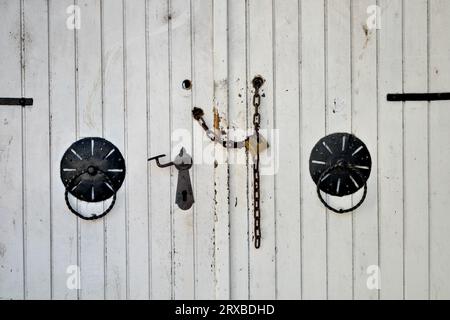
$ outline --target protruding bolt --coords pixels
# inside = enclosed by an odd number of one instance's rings
[[[258,89],[263,85],[264,81],[264,80],[261,76],[257,76],[255,77],[254,77],[252,81],[254,88]]]
[[[95,167],[91,166],[89,167],[88,167],[87,171],[91,176],[92,174],[92,176],[97,174],[97,169]]]

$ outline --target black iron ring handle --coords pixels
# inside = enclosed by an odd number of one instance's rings
[[[82,219],[87,220],[93,220],[101,218],[111,211],[115,204],[116,200],[116,191],[114,191],[113,198],[113,199],[110,205],[105,211],[98,215],[93,215],[89,217],[84,216],[74,209],[71,205],[68,198],[69,190],[75,180],[81,176],[87,173],[87,170],[83,170],[82,172],[72,178],[67,185],[65,189],[65,200],[66,204],[71,212]],[[111,180],[106,173],[101,170],[98,169],[98,172],[104,175],[109,184],[112,185],[112,181]]]
[[[339,168],[345,168],[352,172],[356,174],[363,180],[364,180],[360,172],[351,166],[347,165],[343,165],[338,163],[332,166],[327,169],[321,174],[317,183],[317,193],[320,200],[325,207],[330,210],[336,213],[341,214],[351,212],[355,210],[361,206],[365,199],[367,195],[367,182],[364,183],[364,192],[362,197],[358,203],[352,207],[348,209],[337,209],[331,206],[323,199],[320,188],[321,183],[324,177],[331,172]]]

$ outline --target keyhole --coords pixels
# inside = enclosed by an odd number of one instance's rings
[[[182,192],[182,198],[184,202],[187,201],[187,192],[188,191],[184,190]]]

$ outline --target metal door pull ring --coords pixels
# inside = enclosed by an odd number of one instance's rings
[[[79,217],[85,220],[93,220],[98,219],[104,216],[111,211],[115,204],[117,196],[116,197],[116,192],[113,193],[113,198],[111,203],[107,209],[103,212],[101,214],[89,216],[85,216],[80,213],[77,211],[72,207],[68,198],[68,195],[70,191],[75,185],[74,186],[74,181],[81,177],[81,176],[85,174],[89,174],[88,170],[84,170],[86,171],[83,171],[72,179],[69,182],[66,187],[65,192],[65,200],[66,204],[70,211]],[[101,170],[98,170],[98,173],[102,174],[107,182],[111,185],[113,184],[111,180],[106,173]]]
[[[344,168],[357,175],[363,180],[363,178],[359,171],[350,166],[342,164],[337,164],[331,167],[330,167],[322,173],[317,184],[317,194],[320,200],[325,207],[330,210],[336,213],[341,214],[348,213],[353,211],[360,207],[365,200],[367,193],[367,183],[364,183],[364,190],[363,195],[359,202],[351,208],[347,209],[337,209],[328,204],[325,199],[323,199],[321,192],[320,186],[326,175],[331,173],[339,168]]]

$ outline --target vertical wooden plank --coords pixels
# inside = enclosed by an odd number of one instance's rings
[[[127,297],[131,299],[147,299],[149,295],[149,237],[148,201],[147,150],[148,143],[147,132],[147,98],[146,91],[147,87],[146,78],[146,11],[145,0],[124,2],[125,54],[125,74],[126,142],[127,171],[126,186],[129,191],[126,198],[128,226],[127,232],[128,240],[128,290]]]
[[[26,239],[26,260],[25,271],[26,286],[25,299],[50,299],[51,295],[50,238],[50,191],[49,112],[48,59],[48,12],[47,1],[42,0],[30,2],[25,0],[24,6],[25,76],[25,95],[34,98],[34,106],[25,110],[25,126],[24,141],[25,155],[24,182],[26,186],[24,190],[24,206],[26,221],[25,227]]]
[[[260,75],[266,80],[260,91],[262,98],[260,110],[261,116],[261,133],[267,137],[271,149],[261,154],[261,161],[260,170],[262,174],[260,179],[261,197],[261,230],[262,234],[261,245],[260,249],[255,249],[253,241],[254,233],[253,228],[254,222],[252,209],[249,227],[252,235],[250,246],[250,299],[275,299],[276,293],[275,230],[274,197],[274,176],[270,169],[277,164],[275,159],[277,152],[275,148],[279,147],[271,140],[272,134],[274,109],[273,56],[273,9],[271,0],[250,0],[248,10],[248,35],[249,39],[248,46],[248,63],[250,91],[248,95],[249,101],[248,115],[253,119],[254,109],[252,105],[253,88],[250,82],[255,75]],[[249,201],[253,204],[253,176],[249,192]],[[249,171],[253,173],[252,164]]]
[[[352,0],[352,21],[352,96],[353,106],[352,113],[353,133],[365,143],[371,154],[372,160],[372,171],[368,183],[368,194],[362,206],[354,214],[353,239],[354,245],[353,254],[354,268],[353,273],[354,299],[378,299],[378,290],[367,286],[368,272],[370,266],[379,266],[378,257],[378,222],[377,145],[377,31],[375,26],[367,22],[369,16],[367,10],[374,2],[369,0],[356,1]],[[354,196],[353,200],[354,204],[359,200],[358,196]]]
[[[77,32],[77,72],[78,98],[77,102],[78,114],[78,138],[103,136],[103,124],[102,120],[103,114],[102,97],[101,48],[101,15],[100,0],[92,1],[81,0],[77,3],[81,9],[81,27]],[[80,299],[104,299],[104,219],[86,221],[79,219],[81,290]],[[79,207],[80,213],[92,212],[101,213],[103,209],[102,203],[82,203]]]
[[[148,53],[149,73],[148,77],[149,85],[149,155],[153,156],[166,153],[170,157],[171,134],[170,129],[170,86],[169,63],[169,26],[172,20],[168,6],[168,1],[148,1],[149,26],[148,45],[150,49]],[[170,178],[169,169],[164,170],[157,167],[155,163],[150,163],[150,199],[151,229],[150,233],[151,241],[151,299],[170,299],[172,295],[172,224],[171,226],[173,195],[170,188]]]
[[[230,271],[229,266],[229,234],[229,194],[228,175],[229,177],[228,152],[221,144],[215,143],[215,160],[217,164],[214,171],[215,183],[215,250],[214,254],[215,260],[216,299],[229,299],[230,295],[229,284]],[[220,121],[218,131],[223,132],[227,130],[228,122],[228,36],[227,30],[228,26],[228,9],[226,0],[215,0],[213,3],[214,26],[213,40],[214,58],[214,106],[219,117]]]
[[[52,215],[51,219],[52,263],[52,290],[54,299],[77,299],[78,291],[76,286],[67,286],[69,277],[77,275],[70,266],[79,267],[77,233],[78,235],[77,217],[68,210],[64,200],[64,186],[61,181],[59,163],[65,151],[76,139],[75,73],[75,52],[74,29],[69,29],[66,23],[73,11],[66,11],[69,6],[74,5],[72,0],[64,1],[49,1],[49,24],[50,82],[51,160],[51,205]]]
[[[394,92],[402,92],[402,0],[380,0],[379,4],[381,12],[381,28],[378,32],[378,99],[379,103],[378,124],[378,174],[379,238],[379,259],[381,275],[380,280],[380,299],[403,299],[403,151],[403,131],[402,102],[393,103],[386,101],[386,94]]]
[[[0,298],[5,299],[24,299],[24,257],[23,218],[22,149],[22,110],[20,106],[0,106],[0,171],[2,183],[0,185],[0,211],[2,215],[2,222],[0,226]],[[0,88],[0,96],[4,97],[17,96],[22,96],[21,58],[22,54],[21,4],[20,0],[10,1],[2,0],[0,4],[0,17],[3,26],[0,30],[0,41],[2,45],[0,52],[0,72],[2,76]]]
[[[301,255],[300,206],[300,162],[299,125],[300,121],[299,94],[300,83],[299,78],[299,2],[295,0],[284,1],[274,0],[274,35],[275,65],[274,78],[275,90],[274,94],[275,114],[274,125],[280,132],[278,151],[281,165],[275,177],[275,193],[276,231],[277,295],[277,299],[301,299]]]
[[[216,298],[215,265],[215,249],[214,234],[215,228],[214,203],[214,162],[213,145],[206,137],[202,128],[195,123],[193,132],[194,136],[193,157],[195,165],[193,169],[195,202],[194,207],[195,267],[195,299],[212,299]],[[213,50],[213,9],[214,5],[212,1],[193,0],[192,5],[192,41],[193,85],[192,89],[193,99],[193,105],[203,108],[210,116],[214,95]]]
[[[229,169],[230,207],[230,293],[231,299],[249,299],[249,274],[249,210],[247,196],[248,185],[247,166],[247,159],[245,149],[229,152],[231,165]],[[247,95],[246,52],[247,47],[246,28],[246,2],[238,0],[229,0],[228,5],[228,74],[229,108],[228,112],[230,129],[236,131],[231,137],[237,140],[242,140],[246,136],[247,120]]]
[[[302,225],[301,229],[302,235],[302,299],[327,299],[327,236],[326,232],[327,220],[326,210],[317,198],[315,185],[309,174],[309,159],[311,151],[316,142],[325,135],[325,112],[326,108],[325,91],[326,86],[325,77],[325,4],[323,0],[301,0],[301,103],[300,118],[301,174],[301,210]]]
[[[327,134],[338,132],[350,132],[352,124],[351,119],[352,108],[351,93],[351,34],[350,23],[351,19],[350,10],[351,4],[350,0],[337,1],[327,0],[327,41],[326,45],[327,51],[327,103],[326,118]],[[352,273],[353,264],[352,259],[352,214],[338,215],[330,212],[328,216],[327,232],[328,238],[328,298],[333,299],[349,299],[353,298]],[[327,199],[333,206],[347,208],[351,206],[351,201],[350,197],[334,199]]]
[[[428,262],[429,253],[428,248],[429,231],[428,220],[428,118],[428,102],[405,102],[404,109],[404,242],[405,299],[428,299]],[[404,1],[404,92],[427,92],[428,86],[428,59],[427,55],[428,35],[428,27],[427,0]]]
[[[102,96],[103,102],[103,127],[104,137],[116,145],[123,153],[125,149],[124,132],[125,128],[124,105],[123,42],[123,1],[119,0],[102,1],[102,66],[103,92]],[[126,205],[125,201],[127,190],[125,184],[118,192],[114,210],[105,217],[105,299],[112,299],[117,300],[126,298],[127,277],[126,270],[127,243],[126,224]]]
[[[191,79],[191,1],[179,0],[170,0],[170,13],[172,18],[171,27],[171,95],[172,103],[171,110],[172,158],[174,159],[183,146],[188,153],[192,155],[192,118],[191,114],[192,104],[191,90],[184,90],[181,83],[186,79]],[[174,247],[173,260],[174,275],[173,286],[173,299],[191,299],[195,298],[194,285],[194,259],[193,208],[183,211],[173,204],[173,243]],[[178,171],[172,166],[171,170],[172,174],[172,204],[175,200]]]
[[[450,218],[447,211],[450,206],[450,193],[449,188],[450,172],[447,168],[450,155],[450,101],[437,101],[430,104],[429,135],[429,147],[430,157],[429,161],[430,187],[430,280],[430,299],[450,299],[450,279],[448,275],[448,267],[450,263],[450,252],[448,248],[449,240]],[[450,64],[448,57],[450,56],[450,40],[448,36],[448,30],[450,30],[450,22],[448,18],[450,14],[450,2],[443,0],[429,1],[430,45],[430,92],[449,91],[450,76],[449,72]]]

